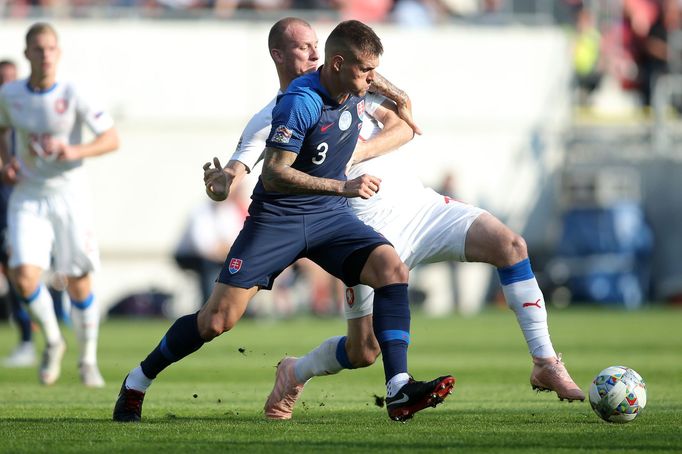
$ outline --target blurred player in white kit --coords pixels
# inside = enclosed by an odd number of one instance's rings
[[[563,400],[584,400],[584,393],[572,380],[550,340],[544,299],[530,266],[525,241],[488,212],[442,195],[424,186],[416,175],[410,171],[405,150],[397,149],[412,139],[416,127],[412,122],[409,126],[403,119],[411,120],[409,98],[379,76],[380,89],[399,101],[398,105],[379,95],[368,93],[365,104],[365,118],[357,147],[347,175],[349,180],[365,173],[381,178],[381,189],[371,198],[349,200],[351,207],[361,220],[381,233],[393,244],[401,259],[411,268],[419,264],[448,260],[484,262],[497,267],[507,303],[515,313],[532,357],[531,385],[534,389],[553,391]],[[285,357],[278,365],[276,383],[264,407],[266,417],[273,419],[289,419],[305,383],[312,377],[334,374],[342,370],[370,366],[381,352],[372,328],[372,289],[362,285],[346,291],[345,316],[348,322],[348,335],[331,337],[302,358]],[[217,169],[205,170],[205,182],[229,187],[253,169],[260,158],[270,126],[275,98],[249,121],[230,160],[221,173],[219,163],[214,159]],[[299,20],[291,20],[281,43],[270,43],[271,54],[279,76],[281,93],[297,75],[316,69],[317,60],[316,36],[308,24]]]
[[[99,305],[91,287],[91,273],[99,266],[99,254],[93,229],[87,182],[83,165],[83,159],[117,150],[119,142],[112,118],[69,82],[57,79],[57,66],[61,53],[55,28],[45,23],[36,23],[27,31],[25,55],[31,66],[30,77],[4,85],[0,90],[0,136],[14,128],[16,135],[16,156],[10,156],[5,146],[0,145],[3,181],[15,186],[8,206],[8,234],[10,279],[19,296],[27,306],[31,315],[40,325],[45,337],[46,345],[39,371],[40,382],[46,385],[54,384],[60,376],[62,358],[66,348],[55,314],[50,294],[42,280],[43,272],[51,266],[51,257],[54,256],[53,271],[67,276],[67,291],[72,304],[71,317],[80,347],[78,364],[81,380],[87,387],[101,387],[105,384],[97,365],[97,342],[99,326]],[[92,141],[82,144],[81,131],[84,124],[96,135]]]

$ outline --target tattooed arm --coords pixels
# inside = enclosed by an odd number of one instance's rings
[[[363,175],[352,180],[345,181],[315,177],[290,167],[297,158],[296,153],[274,148],[265,148],[265,156],[261,178],[266,191],[290,194],[311,194],[343,196],[348,198],[357,197],[367,199],[374,195],[379,189],[380,179],[369,175]]]
[[[411,102],[409,97],[406,92],[398,88],[380,74],[375,72],[375,77],[369,90],[378,93],[395,102],[398,108],[398,115],[411,127],[415,134],[420,134],[422,133],[420,129],[415,123],[412,117],[411,106]]]

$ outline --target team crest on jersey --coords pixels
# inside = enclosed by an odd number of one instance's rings
[[[339,121],[339,127],[342,131],[346,131],[350,126],[352,122],[352,115],[349,111],[345,110],[341,115]]]
[[[67,110],[68,106],[68,102],[66,99],[60,98],[55,101],[55,110],[58,114],[62,114]]]
[[[242,259],[232,258],[229,263],[228,270],[231,274],[235,274],[240,271],[241,268],[243,263]]]
[[[293,131],[287,128],[283,125],[279,125],[276,129],[272,139],[273,142],[282,143],[289,143],[292,136]]]
[[[354,288],[346,288],[345,297],[346,295],[346,302],[348,306],[352,308],[354,304],[355,300]]]
[[[357,109],[358,117],[363,120],[363,116],[365,111],[365,101],[363,98],[357,105]]]

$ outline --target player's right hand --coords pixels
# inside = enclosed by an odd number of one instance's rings
[[[214,156],[213,161],[214,168],[212,168],[210,162],[205,163],[203,167],[204,173],[204,182],[207,195],[214,201],[223,201],[228,197],[231,183],[232,180],[224,170],[218,158]]]
[[[1,172],[1,176],[2,182],[9,185],[13,185],[17,183],[19,179],[19,173],[20,167],[18,162],[16,158],[12,158],[10,162],[2,166]]]
[[[377,177],[365,174],[352,180],[347,180],[344,185],[343,196],[350,198],[359,197],[363,199],[368,199],[378,192],[380,187],[381,179]]]

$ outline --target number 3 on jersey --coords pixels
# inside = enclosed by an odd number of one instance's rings
[[[318,150],[318,154],[314,157],[312,158],[312,162],[317,165],[321,164],[325,161],[327,152],[329,147],[327,143],[326,142],[322,142],[322,143],[318,145],[317,150]]]

